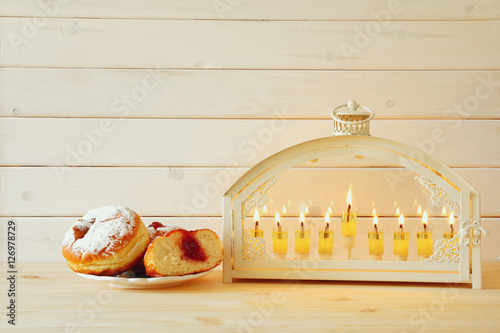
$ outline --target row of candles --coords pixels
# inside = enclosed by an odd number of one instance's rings
[[[352,207],[352,194],[350,189],[347,196],[347,209],[341,214],[341,229],[344,247],[347,249],[347,259],[351,259],[352,249],[356,245],[357,214]],[[393,245],[393,250],[395,261],[407,261],[410,238],[410,233],[404,229],[404,215],[400,214],[398,208],[399,222],[399,226],[398,230],[394,232]],[[331,259],[333,254],[333,249],[334,231],[330,226],[330,220],[331,208],[325,215],[325,221],[324,230],[320,230],[318,234],[318,252],[321,259]],[[427,212],[424,212],[422,216],[422,227],[421,231],[417,232],[417,249],[420,260],[424,260],[430,257],[433,253],[433,242],[432,231],[429,230]],[[378,218],[374,209],[373,216],[373,229],[368,232],[368,244],[370,258],[374,260],[381,260],[384,253],[384,234],[378,227]],[[295,252],[298,259],[309,259],[310,249],[311,231],[306,229],[304,225],[305,219],[303,211],[300,214],[300,224],[298,230],[295,230]],[[276,228],[273,228],[273,251],[276,258],[281,259],[285,259],[288,251],[288,231],[281,224],[280,216],[277,211],[275,217]],[[264,230],[259,227],[259,218],[258,211],[255,209],[254,218],[255,228],[250,230],[250,236],[264,238]],[[454,219],[454,214],[450,213],[449,221],[450,225],[450,232],[443,233],[443,238],[450,239],[456,234],[453,227]]]

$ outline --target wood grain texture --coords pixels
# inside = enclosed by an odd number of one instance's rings
[[[222,270],[216,270],[207,276],[174,288],[145,291],[141,290],[116,290],[98,282],[82,279],[61,263],[48,264],[24,264],[19,266],[19,303],[18,329],[44,331],[68,330],[121,332],[139,329],[153,331],[166,329],[177,332],[275,332],[279,331],[296,332],[314,329],[315,332],[330,332],[334,330],[345,332],[374,331],[394,332],[426,330],[444,332],[470,331],[481,332],[494,332],[500,325],[499,283],[500,269],[499,264],[484,264],[484,290],[472,290],[468,286],[452,284],[338,282],[333,283],[325,282],[240,281],[232,284],[222,284]],[[3,278],[1,288],[7,288],[7,281]],[[7,323],[3,320],[1,328],[7,327]]]
[[[0,142],[0,165],[12,166],[194,166],[250,167],[265,158],[283,149],[302,142],[332,135],[333,122],[329,120],[291,120],[284,118],[286,111],[277,109],[275,119],[236,120],[228,119],[136,119],[24,119],[0,118],[0,130],[3,136]],[[500,121],[479,120],[473,121],[456,119],[443,121],[433,120],[375,120],[371,122],[371,135],[402,142],[421,150],[439,159],[450,167],[500,167]],[[323,165],[343,165],[334,161]]]
[[[66,262],[61,253],[62,240],[65,234],[80,216],[73,217],[22,217],[0,218],[1,231],[0,240],[5,245],[7,241],[6,224],[9,220],[15,221],[17,229],[18,262]],[[143,222],[147,225],[154,221],[158,221],[166,225],[176,225],[189,230],[204,228],[209,228],[217,233],[222,239],[222,217],[173,217],[157,216],[155,217],[142,217]],[[483,218],[481,224],[491,232],[490,236],[482,238],[482,262],[497,262],[500,255],[496,240],[500,237],[500,218]],[[366,231],[371,225],[371,218],[360,218],[358,225],[358,240],[356,246],[353,250],[353,255],[359,259],[367,260],[366,255],[367,251]],[[390,237],[397,222],[395,218],[381,219],[381,228],[385,233],[385,251],[384,260],[392,260],[392,243]],[[416,245],[414,241],[414,235],[420,224],[420,218],[406,218],[406,228],[411,231],[413,237],[410,244],[410,260],[416,260]],[[431,220],[435,240],[441,237],[443,231],[447,226],[446,220],[436,218]],[[336,233],[334,243],[335,260],[343,260],[345,256],[345,249],[342,244],[340,233]],[[323,222],[321,218],[307,218],[308,227],[314,223],[316,227],[321,226]],[[274,222],[273,218],[262,218],[263,226],[269,230],[273,227]],[[7,262],[6,247],[0,247],[0,262]],[[299,220],[295,218],[286,218],[282,221],[289,224],[289,230],[293,230],[293,224]],[[336,230],[340,230],[337,220],[331,227],[335,226]],[[290,240],[290,252],[293,251],[293,244]],[[311,248],[315,248],[314,240]],[[273,244],[270,239],[268,244]]]
[[[373,71],[369,72],[349,71],[256,71],[157,70],[44,69],[2,68],[0,72],[0,117],[83,117],[148,118],[276,118],[276,109],[286,111],[286,118],[314,118],[327,119],[331,110],[336,106],[356,96],[358,102],[373,109],[377,119],[475,119],[481,118],[500,119],[500,71],[423,71]]]
[[[481,20],[500,19],[498,4],[495,0],[479,0],[472,3],[449,0],[437,2],[428,0],[415,2],[405,1],[396,1],[392,2],[385,0],[355,0],[348,3],[319,0],[312,0],[305,2],[298,0],[254,0],[250,1],[226,0],[216,1],[194,0],[187,1],[177,0],[173,1],[149,0],[143,4],[132,0],[112,1],[101,2],[96,0],[66,0],[39,2],[35,0],[0,0],[0,7],[3,16],[32,16],[36,13],[41,12],[51,17],[116,18],[178,19],[228,19],[263,20],[377,20],[381,12],[388,11],[390,20]]]
[[[19,18],[0,18],[0,40],[5,41],[0,56],[0,67],[68,67],[91,68],[171,68],[242,69],[328,69],[385,70],[389,69],[475,70],[495,70],[500,68],[500,35],[495,33],[500,29],[500,22],[494,21],[464,22],[446,22],[442,21],[422,22],[415,21],[391,22],[387,27],[376,30],[362,39],[363,29],[370,29],[366,22],[355,22],[191,21],[66,19],[47,19],[47,23],[39,28],[34,26],[33,32],[23,34],[27,20]]]
[[[166,168],[90,167],[57,169],[48,167],[38,168],[23,167],[17,168],[0,168],[1,189],[0,194],[0,216],[81,216],[90,209],[110,204],[118,204],[130,207],[143,216],[221,216],[221,200],[224,193],[246,169],[242,168]],[[271,216],[285,204],[290,213],[297,215],[298,208],[308,204],[314,216],[323,216],[330,204],[337,217],[345,206],[347,191],[352,182],[355,207],[360,216],[371,216],[374,206],[380,216],[394,216],[397,206],[408,216],[416,216],[415,198],[432,216],[441,216],[441,210],[432,206],[429,193],[413,179],[413,175],[401,173],[402,169],[366,168],[353,169],[349,168],[296,168],[286,175],[289,181],[277,187],[277,192],[282,191],[285,195],[274,198],[275,206],[269,205]],[[484,217],[500,217],[497,192],[497,185],[500,180],[500,169],[455,169],[455,171],[482,195],[481,212]]]

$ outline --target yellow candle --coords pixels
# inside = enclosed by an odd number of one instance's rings
[[[352,208],[352,194],[350,189],[347,196],[347,212],[343,212],[342,215],[341,221],[342,231],[342,235],[352,237],[356,236],[357,219],[357,215],[356,213]]]
[[[404,232],[404,217],[401,213],[399,220],[399,230],[394,233],[394,237],[393,250],[395,256],[395,260],[400,261],[406,261],[407,259],[409,243],[409,232]]]
[[[383,232],[379,232],[378,227],[378,218],[375,212],[373,223],[373,231],[368,231],[369,253],[371,258],[375,260],[380,260],[384,252]]]
[[[276,255],[277,258],[282,259],[286,259],[286,254],[288,251],[288,235],[287,230],[280,225],[280,217],[278,212],[276,212],[276,220],[277,228],[273,230],[273,251]]]
[[[425,210],[422,219],[423,229],[421,232],[417,232],[417,249],[420,260],[424,260],[428,258],[432,255],[433,251],[433,241],[432,232],[428,231],[427,224],[427,214]]]
[[[450,212],[449,221],[450,228],[450,232],[446,232],[443,234],[443,238],[448,239],[448,240],[452,238],[456,235],[456,232],[454,232],[454,213],[452,212]]]
[[[309,254],[310,248],[310,231],[302,231],[296,230],[295,247],[295,252],[298,254]]]
[[[369,254],[376,255],[381,255],[384,253],[384,249],[383,232],[371,231],[369,233],[368,231],[369,247]]]
[[[277,254],[286,254],[288,251],[288,234],[286,229],[284,228],[280,228],[282,229],[273,229],[273,252]]]
[[[304,215],[301,211],[300,220],[301,224],[300,225],[300,229],[295,231],[295,251],[298,256],[299,259],[307,259],[310,251],[310,231],[305,230],[304,223]]]
[[[264,236],[264,230],[259,228],[259,215],[257,209],[256,209],[254,214],[254,218],[255,228],[250,230],[250,236],[254,238],[260,237],[261,238],[265,237]]]
[[[319,231],[319,242],[318,253],[323,254],[333,254],[334,233],[333,229],[328,231]]]
[[[320,254],[320,258],[323,257],[327,259],[332,258],[331,257],[333,253],[334,231],[329,229],[330,217],[328,211],[325,215],[325,229],[320,231],[319,230],[318,247],[318,253]],[[326,257],[328,256],[321,256],[324,255],[329,255],[331,256],[328,258]]]
[[[352,237],[356,236],[357,222],[357,217],[356,213],[346,214],[344,211],[342,214],[342,224],[341,222],[342,230],[342,235],[344,236],[348,236]]]

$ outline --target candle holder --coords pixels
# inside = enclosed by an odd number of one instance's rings
[[[384,241],[383,232],[379,232],[375,230],[373,231],[369,231],[368,234],[369,251],[369,255],[372,260],[376,260],[378,261],[382,260],[382,257],[384,253]]]
[[[311,232],[308,230],[303,229],[299,230],[295,230],[295,252],[297,256],[297,259],[302,260],[309,259],[310,247],[310,240]]]
[[[328,260],[332,259],[333,252],[334,236],[334,231],[332,230],[324,230],[320,231],[319,230],[318,247],[318,252],[321,260]]]
[[[343,241],[344,246],[347,250],[347,260],[351,259],[352,253],[352,248],[355,247],[356,243],[357,216],[356,212],[352,212],[352,211],[348,213],[344,212],[342,213],[341,222]]]
[[[332,109],[331,115],[334,121],[333,136],[327,136],[294,145],[272,155],[252,167],[233,184],[223,196],[224,283],[229,283],[236,279],[263,279],[373,281],[436,282],[444,283],[470,283],[474,289],[482,288],[481,265],[482,236],[489,233],[481,226],[481,211],[479,194],[467,181],[443,163],[426,153],[400,142],[370,136],[368,122],[373,116],[373,111],[352,101]],[[368,262],[364,260],[315,260],[309,257],[310,245],[310,231],[295,232],[295,244],[297,256],[305,259],[300,262],[273,259],[274,247],[259,236],[267,236],[267,229],[262,235],[254,229],[251,238],[250,225],[246,226],[254,210],[261,209],[266,205],[268,209],[280,210],[284,204],[292,215],[306,202],[311,206],[312,218],[319,220],[318,209],[339,204],[340,194],[338,189],[350,186],[353,181],[352,187],[366,192],[362,198],[371,193],[382,193],[396,197],[384,197],[380,204],[385,215],[394,208],[389,204],[397,198],[398,202],[414,192],[419,202],[429,202],[441,209],[444,205],[448,211],[457,215],[457,236],[437,240],[433,254],[423,262],[413,261],[380,261]],[[397,165],[405,172],[415,175],[414,180],[405,178],[404,186],[398,186],[391,192],[385,181],[367,182],[365,178],[384,174],[355,168],[343,168],[343,172],[334,174],[322,167],[305,167],[319,161],[321,166],[326,165],[338,158],[340,162],[357,163],[362,156],[381,161],[386,165]],[[347,258],[351,259],[352,249],[356,244],[357,215],[347,210],[341,217],[343,244],[347,250]],[[394,234],[394,255],[396,260],[407,260],[410,233],[403,230]],[[359,208],[363,215],[369,214],[368,203],[364,202]],[[379,257],[380,252],[372,249],[372,253]],[[394,128],[399,134],[405,128]],[[406,209],[410,203],[406,202],[401,207]],[[370,240],[378,240],[373,233]],[[405,126],[399,122],[393,126]],[[366,164],[359,162],[363,169]],[[320,227],[314,236],[319,235]]]
[[[278,228],[273,229],[273,252],[276,259],[286,259],[286,257],[288,250],[288,233],[286,228],[280,227]]]

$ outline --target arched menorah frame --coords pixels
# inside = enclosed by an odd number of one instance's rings
[[[385,281],[471,283],[474,289],[482,289],[481,262],[481,233],[488,234],[481,226],[480,201],[479,194],[461,177],[442,162],[423,152],[405,144],[390,140],[362,135],[342,135],[311,140],[285,149],[267,158],[253,167],[237,180],[223,196],[223,239],[225,251],[223,266],[225,283],[231,283],[233,278],[328,280]],[[305,162],[330,156],[353,155],[369,156],[402,166],[420,175],[417,180],[428,189],[435,205],[446,206],[459,216],[460,227],[455,237],[447,241],[443,239],[429,259],[424,262],[409,261],[403,262],[390,261],[338,260],[271,260],[261,245],[253,243],[249,238],[243,225],[244,216],[251,208],[262,206],[266,203],[266,191],[276,180],[276,176],[283,171]]]

